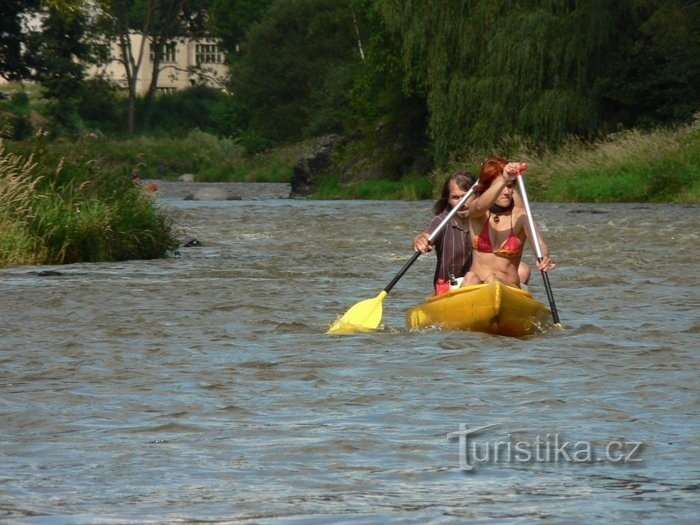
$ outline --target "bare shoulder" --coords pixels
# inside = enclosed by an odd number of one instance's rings
[[[519,232],[523,229],[527,230],[527,215],[523,209],[516,206],[513,210],[513,220],[515,228],[513,228]]]

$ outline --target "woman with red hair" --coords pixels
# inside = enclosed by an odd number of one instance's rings
[[[472,265],[465,277],[464,284],[476,284],[492,282],[497,280],[509,285],[520,286],[518,271],[526,236],[533,243],[529,232],[526,211],[521,206],[514,206],[514,187],[521,170],[520,163],[511,163],[501,158],[491,158],[482,163],[476,192],[478,196],[469,205],[469,222],[473,251]],[[538,231],[537,234],[543,258],[535,264],[538,270],[547,271],[557,266],[552,261],[547,248]]]

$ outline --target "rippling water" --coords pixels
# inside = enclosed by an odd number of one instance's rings
[[[430,292],[434,256],[422,256],[384,302],[383,326],[375,333],[338,337],[323,334],[331,322],[357,301],[375,296],[410,257],[410,240],[429,218],[431,203],[258,200],[207,202],[160,198],[172,212],[183,235],[197,237],[203,246],[182,249],[179,259],[44,267],[16,267],[0,270],[3,295],[0,354],[0,520],[23,523],[236,522],[317,523],[532,522],[693,522],[700,511],[699,292],[700,208],[671,205],[533,204],[533,210],[560,267],[550,277],[564,329],[521,340],[470,333],[405,330],[404,313]],[[554,447],[565,440],[593,450],[588,462],[532,450],[535,442]],[[528,444],[531,456],[484,457],[492,442]],[[605,451],[615,444],[642,443],[629,462],[618,462]],[[447,434],[488,426],[465,443]],[[539,276],[533,276],[532,293],[546,303]],[[39,275],[52,269],[61,275]]]

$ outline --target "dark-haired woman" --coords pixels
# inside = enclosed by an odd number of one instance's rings
[[[500,158],[493,158],[482,163],[476,193],[477,197],[469,202],[468,211],[470,231],[473,250],[472,264],[463,284],[475,284],[492,282],[497,280],[509,285],[520,286],[521,282],[518,272],[526,237],[530,240],[527,216],[523,208],[515,205],[514,188],[520,169],[520,163],[510,163]],[[548,248],[537,231],[539,242],[543,257],[542,261],[535,263],[536,267],[545,272],[557,266],[551,260]]]
[[[468,209],[466,205],[452,217],[450,221],[436,237],[433,241],[432,248],[428,242],[428,238],[462,197],[467,193],[474,183],[472,176],[465,172],[459,172],[449,177],[443,185],[441,196],[435,203],[433,209],[435,216],[430,220],[425,229],[414,238],[414,250],[424,253],[435,247],[437,259],[433,282],[435,286],[440,278],[447,283],[452,277],[461,278],[469,269],[472,262],[472,249],[469,236]]]

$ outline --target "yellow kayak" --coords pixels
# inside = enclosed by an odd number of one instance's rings
[[[491,334],[518,337],[544,331],[552,326],[552,314],[527,291],[498,282],[488,284],[472,285],[427,298],[425,302],[410,309],[407,314],[406,321],[408,329],[433,327],[434,326],[449,330],[459,330],[483,332]]]

